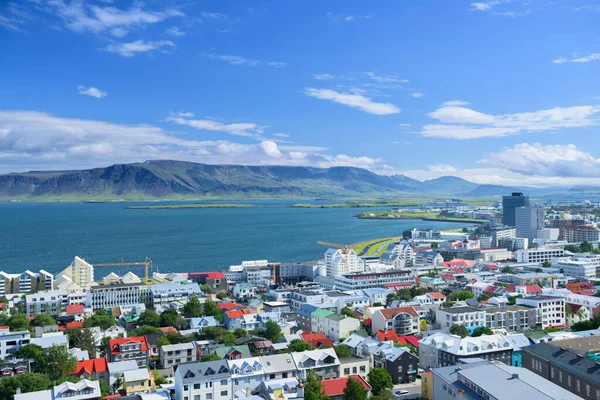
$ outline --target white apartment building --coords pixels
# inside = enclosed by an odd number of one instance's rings
[[[261,357],[252,357],[235,360],[227,360],[231,374],[232,385],[232,389],[234,392],[240,390],[246,391],[247,390],[254,391],[259,386],[261,382],[265,380],[265,373]]]
[[[364,271],[364,263],[357,255],[356,251],[352,249],[349,249],[345,251],[343,249],[329,248],[325,253],[325,259],[327,275],[333,277],[349,273],[361,272]]]
[[[330,338],[334,341],[338,341],[342,338],[348,337],[351,333],[360,329],[360,322],[358,318],[354,318],[343,315],[336,314],[332,314],[325,318],[323,322],[324,330],[320,331]]]
[[[192,296],[202,297],[202,292],[199,287],[198,283],[185,284],[171,283],[165,283],[161,284],[154,284],[149,286],[150,296],[150,303],[155,308],[167,307],[172,303],[176,303],[180,305],[187,303]]]
[[[383,272],[369,272],[341,275],[333,277],[328,276],[326,277],[319,276],[315,280],[325,287],[334,288],[345,291],[351,291],[385,287],[386,284],[405,284],[409,287],[413,286],[415,282],[414,276],[407,270],[390,270]]]
[[[555,268],[561,269],[565,275],[573,277],[577,277],[596,278],[596,266],[593,262],[584,260],[561,259],[555,262],[552,262],[552,266]]]
[[[231,376],[229,366],[227,360],[220,360],[216,361],[188,363],[179,365],[175,373],[175,381],[174,400],[229,400],[233,398],[233,393],[234,389],[231,384]]]
[[[424,316],[425,310],[418,306],[404,306],[406,307],[386,308],[375,311],[372,316],[372,332],[392,330],[401,336],[419,333],[419,324],[420,318]]]
[[[588,310],[589,314],[593,316],[600,305],[600,298],[593,296],[572,293],[567,289],[543,289],[544,295],[559,297],[563,297],[566,303],[582,306]]]
[[[0,334],[0,359],[4,359],[4,360],[9,358],[24,345],[29,344],[31,339],[29,331],[17,331],[13,332],[3,331]]]
[[[544,229],[545,217],[545,210],[543,206],[528,206],[524,207],[515,207],[515,216],[516,236],[527,238],[531,241],[538,237],[538,233]]]
[[[549,261],[554,258],[563,257],[564,255],[564,249],[560,248],[539,248],[537,249],[521,249],[516,252],[517,258],[517,263],[527,263],[536,262],[541,263],[545,261]]]
[[[88,303],[92,308],[94,310],[104,309],[117,306],[129,306],[141,303],[143,299],[149,297],[149,285],[133,283],[135,284],[98,285],[91,288],[88,293]]]
[[[545,329],[551,326],[558,326],[566,324],[565,310],[565,299],[560,297],[554,296],[538,295],[540,296],[536,296],[525,298],[517,298],[515,304],[538,308],[542,310],[541,325],[542,329]]]
[[[47,313],[56,315],[65,310],[66,306],[69,305],[69,301],[68,292],[65,290],[55,290],[53,291],[41,292],[33,294],[27,295],[25,303],[26,307],[26,314],[30,316],[42,313]]]
[[[197,361],[197,355],[195,343],[179,343],[181,344],[165,345],[161,346],[159,351],[160,361],[163,368],[169,368],[184,363]]]
[[[76,256],[71,264],[60,273],[57,275],[56,284],[59,289],[62,289],[62,285],[70,287],[74,285],[79,287],[77,291],[81,290],[85,291],[95,284],[94,279],[94,267],[83,259],[77,256]]]
[[[436,322],[440,324],[442,330],[447,330],[456,325],[463,325],[466,327],[474,327],[485,326],[486,318],[485,311],[469,307],[453,307],[449,308],[436,310]]]

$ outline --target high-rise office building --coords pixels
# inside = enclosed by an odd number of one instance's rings
[[[515,210],[515,216],[516,236],[522,238],[528,238],[530,243],[535,239],[541,236],[544,230],[545,210],[543,206],[534,206],[532,207],[517,207]]]
[[[516,217],[515,210],[518,207],[526,207],[530,205],[529,196],[526,196],[522,193],[518,192],[514,192],[509,196],[503,196],[503,221],[504,225],[511,226],[516,226],[515,217]]]

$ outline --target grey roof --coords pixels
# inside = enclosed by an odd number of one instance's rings
[[[296,365],[290,353],[285,354],[280,354],[268,356],[264,356],[260,357],[263,365],[264,373],[268,374],[291,370],[296,370]]]
[[[218,361],[196,362],[179,364],[179,367],[175,373],[180,375],[183,383],[189,383],[193,382],[195,383],[206,380],[213,380],[225,378],[229,378],[231,376],[227,360],[216,360]]]
[[[469,307],[452,307],[450,308],[442,309],[439,311],[451,314],[455,314],[470,313],[480,311],[482,311],[477,309]]]
[[[187,293],[200,294],[201,292],[198,283],[185,284],[173,283],[163,283],[159,284],[154,284],[149,287],[151,292],[156,294],[161,293],[179,293],[183,292]]]
[[[127,382],[146,380],[149,378],[149,372],[146,368],[142,368],[140,369],[124,371],[123,376],[124,381]]]
[[[113,374],[123,372],[129,370],[134,370],[139,368],[136,361],[134,360],[126,360],[128,361],[112,362],[108,363],[108,368],[110,373]]]
[[[542,295],[539,295],[535,296],[527,297],[526,300],[536,300],[540,301],[549,300],[564,300],[564,298],[562,297],[554,296]]]
[[[160,348],[163,352],[172,351],[182,350],[195,349],[195,347],[194,343],[189,342],[191,343],[182,343],[170,345],[164,345]]]
[[[559,347],[561,341],[548,343],[544,342],[526,347],[522,348],[522,352],[526,352],[534,355],[560,367],[594,383],[600,386],[600,364],[589,358],[578,354],[574,351],[569,349],[563,349]]]

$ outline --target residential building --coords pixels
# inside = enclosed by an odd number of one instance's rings
[[[419,265],[427,265],[431,266],[442,269],[444,260],[442,256],[438,253],[433,251],[426,250],[422,250],[417,252],[415,256],[415,260],[414,264]]]
[[[30,344],[31,340],[30,333],[29,331],[15,331],[11,332],[7,331],[2,331],[0,334],[0,359],[5,360],[12,357],[20,348],[22,345]]]
[[[502,335],[503,334],[483,335],[479,337],[462,337],[445,333],[436,333],[430,336],[425,337],[419,341],[419,363],[421,368],[425,369],[430,368],[435,368],[456,365],[459,359],[468,358],[482,358],[492,361],[499,361],[511,366],[513,362],[512,354],[515,349],[522,351],[521,347],[515,345],[515,343],[528,342],[526,337],[522,334]],[[516,341],[510,338],[520,338],[521,340]]]
[[[490,228],[491,236],[491,247],[505,247],[500,245],[501,241],[502,240],[516,238],[516,229],[513,227],[503,226],[505,227]]]
[[[139,367],[146,367],[148,362],[149,354],[149,347],[147,339],[145,336],[137,336],[139,337],[118,338],[109,341],[109,350],[107,353],[110,362],[133,360],[136,361]]]
[[[394,292],[392,290],[385,288],[374,288],[370,289],[364,289],[360,291],[356,291],[355,293],[364,295],[364,296],[368,297],[370,304],[380,303],[385,304],[387,299],[387,295]]]
[[[97,285],[90,288],[88,292],[88,304],[95,310],[105,309],[114,307],[131,306],[142,302],[149,297],[150,290],[148,285],[133,283],[131,284]]]
[[[323,318],[323,325],[324,329],[315,331],[316,332],[322,332],[335,342],[343,338],[347,337],[353,332],[360,329],[360,322],[358,318],[355,318],[344,315],[337,314],[333,314]]]
[[[364,271],[364,263],[358,256],[355,250],[351,249],[343,249],[329,248],[325,253],[324,257],[326,265],[327,276],[333,277],[345,274],[360,272]]]
[[[360,357],[350,357],[348,358],[340,358],[340,377],[356,376],[356,375],[360,376],[364,379],[367,379],[367,376],[370,370],[370,362],[368,359]]]
[[[259,386],[261,382],[265,380],[265,373],[262,362],[261,357],[252,357],[248,358],[231,360],[227,361],[231,373],[232,387],[233,392],[240,390],[246,391],[247,390],[254,391]]]
[[[155,389],[154,379],[154,375],[149,372],[147,368],[140,368],[140,369],[124,371],[122,379],[123,381],[123,387],[127,395],[150,392]]]
[[[571,348],[563,347],[563,341],[538,343],[522,349],[523,359],[523,367],[528,370],[545,379],[546,384],[550,386],[556,385],[576,395],[572,398],[596,399],[600,398],[600,378],[599,373],[600,367],[597,356],[598,346],[597,339],[591,346],[586,343],[592,343],[589,338],[578,338],[569,340]]]
[[[104,381],[108,386],[109,382],[109,378],[108,363],[106,358],[102,357],[100,358],[96,358],[85,360],[78,361],[76,369],[71,375],[78,376],[85,379],[89,379],[100,380]]]
[[[233,398],[233,390],[231,386],[231,375],[227,360],[217,360],[219,361],[198,362],[181,364],[177,369],[175,373],[175,379],[174,400],[205,400],[209,399],[216,400],[229,400]]]
[[[565,312],[565,299],[560,297],[552,296],[541,295],[524,298],[516,298],[516,304],[540,309],[542,313],[541,318],[541,328],[545,329],[549,327],[564,327],[566,323]]]
[[[197,283],[186,284],[172,283],[162,283],[160,284],[154,284],[149,286],[149,303],[156,309],[160,309],[174,305],[178,308],[184,305],[193,297],[199,298],[204,296]]]
[[[373,355],[373,367],[378,368],[383,368],[391,375],[393,384],[403,384],[413,382],[416,380],[419,366],[419,358],[405,348],[390,347]]]
[[[545,210],[543,206],[526,206],[524,207],[517,207],[515,210],[515,224],[517,237],[527,238],[531,242],[540,236],[540,232],[544,229],[545,219]]]
[[[262,382],[257,391],[258,395],[254,399],[279,400],[284,400],[303,399],[303,390],[296,378],[281,378],[279,379],[273,379]]]
[[[31,372],[30,365],[31,361],[26,359],[17,359],[19,360],[3,361],[0,362],[0,377],[5,377],[19,375],[25,373]]]
[[[291,353],[298,370],[298,379],[306,379],[308,370],[311,370],[323,380],[337,378],[339,377],[340,362],[333,348],[326,348],[324,349],[311,350],[302,352],[295,352]]]
[[[225,275],[221,272],[192,272],[188,274],[188,279],[200,285],[206,285],[210,286],[213,291],[217,292],[224,291],[228,291],[227,279]]]
[[[265,301],[264,303],[263,301],[263,308],[264,312],[275,313],[281,314],[282,313],[290,312],[291,310],[290,306],[288,303],[284,302],[269,302]]]
[[[464,360],[467,361],[458,365],[432,369],[433,386],[430,398],[437,400],[452,400],[461,399],[480,400],[503,399],[552,400],[574,400],[580,398],[572,395],[558,386],[551,383],[524,369],[483,360]]]
[[[600,240],[600,230],[592,225],[568,225],[561,228],[561,234],[563,239],[570,243],[581,243],[585,241],[590,242],[596,242]]]
[[[301,282],[312,281],[318,273],[318,265],[302,263],[275,263],[275,269],[276,285],[294,285]]]
[[[533,262],[542,263],[545,261],[550,261],[555,258],[562,257],[564,256],[564,249],[560,248],[537,248],[535,249],[521,249],[516,251],[516,257],[518,263],[529,263]]]
[[[232,291],[234,297],[238,299],[245,299],[254,297],[256,294],[256,288],[254,287],[249,283],[237,283],[234,287]]]
[[[354,379],[358,381],[363,387],[365,391],[367,396],[368,396],[371,390],[371,386],[367,383],[365,379],[360,376],[350,376],[326,380],[321,382],[322,384],[323,390],[330,400],[342,400],[344,397],[344,390],[348,383],[348,379]]]
[[[278,354],[267,356],[260,356],[265,375],[265,379],[271,380],[276,379],[282,379],[295,378],[296,376],[297,368],[291,353],[285,353],[283,354]]]
[[[561,259],[552,263],[553,268],[558,268],[566,275],[572,277],[596,278],[597,270],[597,266],[593,262],[586,260],[581,260]]]
[[[87,291],[91,286],[95,285],[94,278],[94,267],[83,259],[75,255],[74,261],[60,273],[56,277],[55,282],[57,289],[62,289],[70,291]]]
[[[592,318],[596,316],[600,313],[600,298],[595,296],[585,295],[573,293],[565,289],[546,289],[543,294],[547,295],[559,297],[563,297],[566,303],[583,307],[587,309],[588,313]]]
[[[68,304],[68,292],[64,290],[52,290],[54,291],[40,292],[34,294],[26,295],[26,299],[25,303],[27,316],[36,315],[40,313],[46,313],[54,315],[58,315],[65,310]]]
[[[318,309],[311,314],[311,332],[325,332],[325,320],[328,316],[335,315],[334,312],[329,311],[324,309]]]
[[[469,307],[450,307],[452,308],[436,309],[436,322],[440,324],[441,329],[448,330],[456,325],[463,325],[468,328],[474,328],[482,326],[485,326],[486,317],[485,316],[485,311]]]
[[[83,379],[78,382],[65,382],[59,385],[52,387],[51,389],[25,393],[18,393],[14,395],[14,400],[56,400],[60,399],[79,400],[99,400],[101,397],[100,385],[98,381],[94,381]]]
[[[415,281],[414,277],[409,270],[401,270],[394,269],[381,272],[369,272],[341,275],[333,277],[324,277],[320,276],[314,279],[324,286],[345,291],[352,291],[375,288],[385,287],[386,284],[406,284],[410,287],[414,286]]]
[[[542,326],[542,310],[539,308],[528,307],[513,305],[514,306],[491,307],[485,309],[485,326],[491,329],[504,329],[508,332],[521,332],[534,325]]]
[[[181,344],[165,345],[161,346],[159,350],[160,362],[163,368],[169,368],[185,362],[192,362],[197,361],[196,347],[194,343],[179,343]]]
[[[222,359],[233,360],[247,358],[251,357],[251,353],[248,345],[241,345],[239,346],[227,346],[221,347],[214,349],[214,353]]]
[[[405,306],[407,307],[387,308],[379,310],[373,313],[372,322],[372,331],[375,332],[381,330],[385,331],[389,330],[393,330],[399,335],[408,335],[420,332],[419,331],[419,321],[421,316],[424,316],[424,311],[421,307],[415,306]]]
[[[514,192],[509,196],[503,196],[502,207],[503,205],[503,211],[502,218],[504,225],[511,227],[516,227],[516,208],[530,205],[529,196],[524,196],[523,193]]]

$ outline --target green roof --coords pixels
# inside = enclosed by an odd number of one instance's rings
[[[248,345],[241,345],[239,346],[228,346],[222,347],[215,349],[215,354],[221,358],[221,359],[225,359],[227,355],[231,353],[232,351],[236,350],[240,352],[242,356],[242,358],[249,358],[251,357],[251,353]]]
[[[329,316],[334,314],[333,312],[323,309],[318,309],[311,313],[311,316],[319,317],[321,318],[325,318]]]
[[[546,332],[539,330],[541,331],[532,331],[524,332],[524,334],[527,338],[534,339],[540,339],[545,337],[548,336]]]

